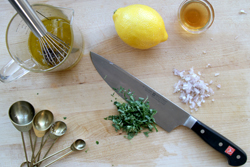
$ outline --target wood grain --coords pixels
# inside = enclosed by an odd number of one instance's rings
[[[117,113],[115,106],[111,103],[113,91],[102,79],[95,69],[90,59],[89,52],[93,51],[108,59],[140,79],[187,111],[190,111],[187,105],[181,103],[178,98],[178,94],[173,94],[173,85],[180,79],[172,74],[173,67],[182,70],[194,67],[195,72],[201,71],[203,80],[207,82],[214,80],[212,87],[216,94],[207,100],[197,112],[191,114],[237,144],[248,154],[250,153],[250,111],[250,65],[250,1],[244,0],[235,1],[231,0],[209,0],[215,9],[215,20],[211,28],[203,34],[197,35],[191,35],[182,30],[177,19],[177,11],[182,0],[158,0],[154,1],[148,0],[143,1],[137,0],[132,1],[98,0],[63,0],[59,1],[47,0],[36,1],[30,0],[29,3],[44,3],[53,5],[73,8],[75,12],[74,24],[79,27],[84,38],[84,46],[83,57],[77,66],[67,71],[40,74],[30,73],[16,81],[6,84],[0,83],[0,129],[1,133],[0,138],[0,167],[19,166],[25,159],[23,151],[20,132],[16,130],[10,121],[7,113],[11,104],[19,100],[25,100],[33,104],[37,112],[43,109],[49,109],[54,113],[55,119],[65,121],[68,127],[66,134],[59,139],[51,151],[52,153],[70,145],[76,138],[83,138],[87,143],[87,153],[83,151],[74,153],[52,165],[63,167],[73,166],[77,167],[84,166],[88,167],[97,166],[105,167],[116,166],[164,166],[177,167],[181,166],[194,167],[200,166],[209,167],[228,167],[226,158],[219,154],[188,129],[184,127],[178,127],[169,134],[159,127],[159,132],[150,134],[148,138],[140,134],[130,141],[126,140],[122,134],[115,132],[110,121],[106,121],[102,118]],[[139,50],[130,47],[120,40],[115,30],[112,18],[113,11],[118,8],[137,3],[150,6],[157,10],[163,18],[169,37],[167,41],[147,50]],[[7,0],[0,2],[0,13],[1,19],[0,30],[0,67],[4,66],[11,59],[8,53],[5,42],[5,31],[11,17],[16,13]],[[29,157],[31,154],[28,133],[24,133]],[[50,139],[43,150],[48,149],[52,141]],[[248,14],[238,14],[241,9],[245,10]],[[221,89],[216,88],[216,84],[221,84]],[[216,72],[221,74],[217,77],[213,77]],[[206,68],[207,63],[211,64],[211,68]],[[244,166],[250,166],[249,160]],[[98,146],[95,142],[100,141]],[[214,98],[214,103],[210,100]],[[67,117],[66,121],[62,117]],[[51,160],[47,160],[44,165]]]

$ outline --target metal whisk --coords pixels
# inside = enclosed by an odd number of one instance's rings
[[[42,54],[46,63],[50,66],[55,66],[59,64],[67,55],[70,48],[70,46],[66,44],[66,43],[56,36],[49,32],[48,32],[46,28],[34,11],[31,7],[27,0],[9,0],[9,1],[31,30],[34,34],[39,40],[42,52]]]

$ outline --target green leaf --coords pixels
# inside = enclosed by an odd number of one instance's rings
[[[149,131],[145,132],[143,132],[146,137],[150,137],[149,136],[148,134],[151,132]]]
[[[119,92],[120,93],[124,95],[126,103],[122,103],[115,101],[113,104],[117,107],[118,115],[110,116],[109,116],[103,119],[107,120],[111,120],[113,122],[112,125],[115,129],[117,131],[121,130],[127,132],[127,136],[123,136],[126,138],[130,140],[136,135],[142,131],[145,128],[149,130],[149,132],[143,133],[147,136],[150,131],[151,133],[153,129],[155,129],[157,133],[158,131],[155,125],[155,121],[153,117],[157,112],[156,110],[150,108],[148,97],[145,100],[143,97],[139,97],[137,101],[135,98],[134,93],[129,90],[126,91],[124,88],[120,87]]]

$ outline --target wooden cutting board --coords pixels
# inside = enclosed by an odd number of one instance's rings
[[[116,133],[110,122],[102,119],[118,112],[112,102],[112,89],[104,82],[95,69],[90,59],[89,51],[93,51],[108,59],[140,79],[190,113],[188,105],[182,104],[178,98],[180,94],[173,94],[173,85],[180,79],[173,75],[173,67],[183,71],[194,67],[195,72],[201,71],[203,81],[214,81],[211,86],[214,90],[214,96],[207,99],[200,109],[192,115],[216,130],[239,146],[248,154],[250,153],[250,102],[250,20],[250,1],[244,0],[235,1],[231,0],[210,1],[215,11],[215,20],[211,28],[205,33],[198,35],[191,35],[181,29],[177,19],[177,11],[182,0],[158,0],[154,1],[96,0],[89,1],[85,0],[38,1],[30,0],[30,4],[39,3],[44,3],[58,6],[69,7],[75,10],[74,25],[80,29],[84,39],[84,46],[83,57],[77,66],[70,70],[61,72],[40,74],[30,73],[18,80],[7,84],[0,83],[0,129],[1,133],[0,138],[0,167],[19,166],[25,160],[20,133],[12,125],[7,114],[10,106],[15,102],[21,100],[29,101],[35,108],[37,112],[43,109],[52,110],[56,121],[60,120],[65,122],[68,127],[66,134],[57,141],[51,151],[53,153],[68,146],[78,138],[84,139],[88,145],[83,152],[76,152],[50,166],[64,167],[73,166],[77,167],[84,166],[88,167],[97,166],[105,167],[116,166],[161,166],[178,167],[182,166],[193,167],[201,166],[206,167],[228,167],[226,158],[218,153],[187,128],[181,126],[169,133],[158,127],[159,131],[150,134],[148,138],[140,134],[130,141],[124,138],[125,133]],[[126,6],[131,4],[144,4],[156,9],[163,17],[169,37],[167,41],[147,50],[140,50],[129,47],[117,36],[112,18],[113,13],[117,8]],[[9,21],[15,12],[7,0],[0,2],[0,14],[1,18],[0,31],[0,51],[1,58],[0,67],[3,67],[11,59],[8,53],[5,42],[5,32]],[[29,160],[31,155],[31,150],[28,133],[24,133]],[[42,155],[54,141],[49,140],[43,150]],[[238,14],[243,8],[248,14]],[[46,161],[43,166],[55,159],[55,157]],[[220,73],[219,77],[214,77],[214,73]],[[221,83],[221,90],[215,87]],[[211,68],[206,68],[206,64],[211,64]],[[41,141],[39,137],[36,151]],[[249,160],[244,166],[250,166]],[[98,146],[95,141],[99,141]]]

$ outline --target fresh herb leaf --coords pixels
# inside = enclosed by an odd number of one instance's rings
[[[139,97],[136,101],[134,97],[134,93],[129,90],[126,91],[124,88],[120,87],[119,92],[119,93],[124,94],[125,100],[128,103],[122,103],[115,101],[114,104],[117,107],[118,115],[112,115],[105,118],[103,119],[107,120],[111,120],[113,122],[112,125],[115,129],[117,131],[121,130],[127,132],[127,135],[125,136],[124,137],[130,140],[144,129],[148,129],[150,131],[148,132],[144,132],[145,135],[148,136],[148,133],[152,132],[154,128],[158,133],[155,120],[153,117],[157,112],[156,110],[150,108],[148,100],[148,96],[146,99]]]
[[[143,132],[146,137],[150,137],[149,136],[148,134],[151,132],[149,131],[145,132]]]
[[[97,146],[99,143],[99,141],[96,141]]]
[[[87,153],[89,149],[89,147],[85,152]]]
[[[104,80],[106,79],[107,75],[105,75]]]
[[[120,87],[119,93],[120,93],[124,92],[124,88],[122,87]]]
[[[63,117],[65,121],[67,118],[67,117]]]

